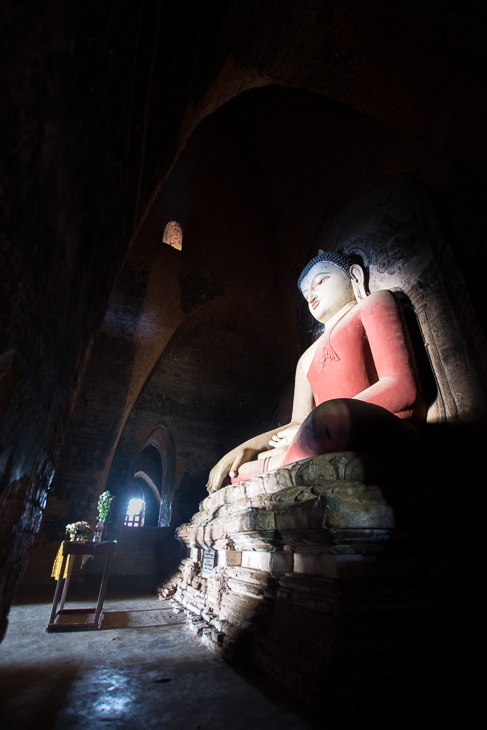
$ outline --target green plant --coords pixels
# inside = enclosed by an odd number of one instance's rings
[[[107,523],[112,506],[112,503],[115,498],[109,491],[106,491],[101,494],[99,498],[97,507],[98,513],[98,518],[103,524],[107,524]]]

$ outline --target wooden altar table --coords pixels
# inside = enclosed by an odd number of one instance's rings
[[[88,542],[78,542],[64,541],[62,545],[62,563],[60,569],[49,622],[45,632],[87,631],[87,630],[99,630],[103,617],[103,606],[109,574],[110,564],[117,541],[110,541],[98,543]],[[75,560],[78,555],[84,556],[105,557],[105,565],[96,607],[91,608],[64,609],[70,578]],[[92,622],[55,622],[58,616],[75,614],[95,614]],[[66,574],[66,564],[69,559],[69,567]]]

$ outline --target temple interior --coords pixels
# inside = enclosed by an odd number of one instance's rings
[[[487,267],[486,8],[481,1],[348,0],[175,2],[9,2],[2,5],[2,176],[0,408],[0,637],[0,720],[5,728],[152,728],[459,727],[478,723],[482,697],[477,669],[480,629],[481,504],[487,380],[483,273]],[[358,448],[322,455],[207,494],[208,473],[224,454],[252,437],[290,422],[296,362],[320,333],[296,284],[301,270],[320,250],[360,255],[369,291],[391,290],[402,308],[429,414],[420,429],[421,452],[403,460]],[[56,586],[51,571],[69,523],[85,520],[95,529],[99,496],[108,490],[115,498],[103,540],[115,542],[101,630],[45,633]],[[96,602],[105,562],[98,557],[71,565],[70,588],[75,607]]]

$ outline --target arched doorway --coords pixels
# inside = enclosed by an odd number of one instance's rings
[[[124,525],[131,527],[143,526],[152,527],[169,527],[171,522],[173,493],[176,462],[176,452],[174,439],[169,429],[162,424],[155,427],[146,440],[140,450],[128,495]]]

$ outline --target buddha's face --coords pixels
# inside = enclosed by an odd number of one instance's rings
[[[356,301],[351,279],[344,271],[334,264],[324,261],[316,264],[309,272],[301,284],[301,290],[308,303],[309,309],[314,318],[324,324],[349,302]]]

